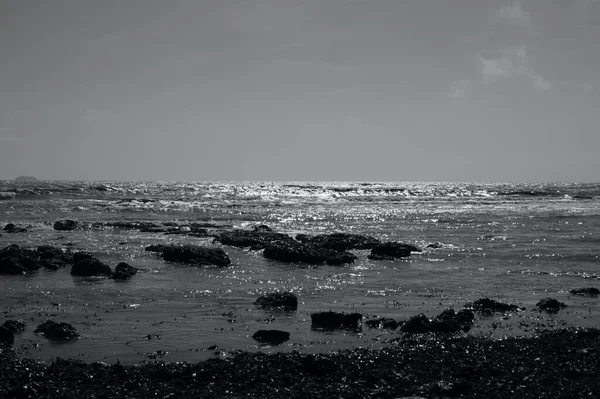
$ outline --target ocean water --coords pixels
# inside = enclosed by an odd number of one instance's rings
[[[26,182],[0,181],[0,228],[11,222],[28,230],[21,233],[1,232],[0,247],[15,244],[31,248],[44,244],[90,252],[113,267],[122,260],[142,270],[128,281],[70,276],[68,268],[56,271],[42,270],[27,276],[0,275],[1,320],[24,319],[28,330],[17,336],[14,346],[25,357],[44,359],[60,356],[92,361],[136,363],[158,359],[173,361],[194,361],[228,354],[235,350],[320,352],[342,348],[381,346],[401,336],[398,331],[363,328],[358,331],[321,332],[310,329],[310,313],[327,310],[363,313],[365,319],[380,317],[403,319],[422,313],[432,318],[450,306],[458,310],[467,302],[486,297],[518,305],[525,309],[507,315],[479,316],[469,334],[503,336],[530,334],[545,328],[600,325],[600,299],[569,295],[572,288],[600,287],[600,184],[513,184],[373,182]],[[166,262],[143,248],[155,243],[188,243],[221,247],[210,238],[147,232],[115,226],[113,222],[151,221],[184,228],[191,223],[208,223],[225,228],[249,228],[264,223],[276,231],[291,234],[345,232],[370,235],[385,241],[398,241],[421,246],[424,251],[396,261],[368,260],[368,251],[355,251],[357,262],[343,266],[287,264],[264,259],[261,252],[222,246],[233,262],[229,268],[193,267]],[[83,338],[70,344],[56,344],[32,333],[36,326],[48,319],[70,323],[79,330]],[[299,309],[294,312],[264,311],[252,305],[262,293],[291,290],[299,297]],[[277,347],[260,346],[251,336],[258,329],[281,329],[291,333],[290,341]],[[548,296],[566,303],[568,307],[554,315],[538,311],[534,304]],[[65,218],[78,220],[83,228],[72,231],[55,231],[53,221]],[[433,243],[441,244],[440,248],[426,248]]]

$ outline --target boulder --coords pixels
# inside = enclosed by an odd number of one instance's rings
[[[75,263],[71,269],[70,274],[76,276],[83,276],[87,277],[98,276],[108,276],[112,275],[112,271],[110,267],[102,262],[96,258],[85,258],[74,261]]]
[[[14,244],[0,250],[0,273],[5,274],[25,274],[37,270],[41,268],[38,255],[35,251],[20,248],[18,245]]]
[[[264,258],[285,262],[316,264],[321,264],[326,263],[330,265],[338,265],[352,263],[358,258],[349,252],[341,252],[334,250],[321,247],[315,245],[292,241],[286,242],[281,241],[268,244],[263,251]]]
[[[39,256],[41,265],[45,268],[55,270],[62,268],[74,263],[74,255],[69,252],[63,252],[61,248],[54,247],[49,245],[38,246],[36,251]]]
[[[4,344],[11,345],[14,343],[14,333],[10,330],[3,326],[0,326],[0,344]]]
[[[78,222],[73,220],[67,219],[61,219],[63,220],[58,220],[54,223],[53,228],[56,230],[63,231],[67,231],[76,229],[78,226]]]
[[[475,311],[485,314],[500,313],[504,313],[512,311],[515,311],[519,309],[517,305],[508,304],[500,302],[490,299],[488,297],[479,299],[472,303],[465,304],[464,308],[469,308]]]
[[[470,326],[470,322],[463,323],[460,321],[466,321],[462,318],[459,318],[454,310],[455,309],[446,309],[439,315],[434,318],[431,322],[431,331],[437,333],[452,334],[461,331]]]
[[[354,249],[362,250],[366,249],[370,249],[381,243],[378,239],[368,236],[356,234],[342,233],[335,233],[331,234],[323,234],[314,236],[310,236],[305,234],[300,234],[296,236],[296,240],[306,243],[308,243],[342,252]]]
[[[253,334],[252,338],[263,344],[275,345],[279,345],[289,340],[290,338],[290,333],[285,331],[275,330],[259,330],[254,334]]]
[[[396,242],[384,242],[376,245],[372,247],[371,252],[368,256],[369,259],[378,260],[393,260],[397,258],[407,257],[411,255],[412,252],[423,252],[419,248],[409,244],[400,243]]]
[[[162,253],[164,251],[169,247],[169,245],[159,244],[153,244],[146,247],[145,246],[145,251],[152,252]]]
[[[401,331],[408,333],[418,334],[431,332],[431,326],[432,328],[431,321],[424,314],[420,314],[412,317],[401,327]]]
[[[166,261],[190,264],[195,266],[212,265],[223,267],[230,265],[231,261],[225,252],[220,248],[210,248],[193,245],[184,245],[182,246],[170,245],[165,247],[164,247],[161,253],[162,258]]]
[[[21,320],[6,320],[1,326],[15,333],[19,333],[25,331],[26,327],[26,324]]]
[[[249,248],[253,250],[259,250],[264,248],[271,243],[276,242],[294,242],[293,238],[286,234],[280,233],[276,233],[266,226],[262,225],[252,230],[246,230],[236,229],[223,232],[216,236],[214,241],[226,245],[242,248]]]
[[[253,304],[257,306],[263,308],[279,308],[283,310],[296,310],[298,306],[298,301],[297,297],[293,294],[288,292],[274,292],[276,293],[271,293],[260,296]]]
[[[376,319],[366,320],[364,324],[368,327],[372,328],[395,329],[399,327],[400,323],[397,321],[391,318],[378,318]]]
[[[596,288],[592,287],[586,287],[588,288],[584,288],[574,289],[570,291],[571,294],[576,295],[593,297],[597,297],[600,293],[600,290]]]
[[[78,339],[80,336],[76,329],[68,323],[60,322],[56,322],[49,320],[42,324],[37,327],[34,331],[34,333],[44,335],[48,339],[55,341],[72,341]]]
[[[555,313],[559,311],[561,309],[567,307],[567,305],[553,298],[547,298],[540,300],[536,305],[537,307],[550,313]]]
[[[362,314],[358,313],[342,313],[330,311],[325,312],[320,312],[311,314],[311,319],[312,323],[311,328],[314,329],[328,330],[343,329],[357,329],[361,326],[362,320]]]
[[[132,266],[124,262],[120,262],[115,268],[115,271],[113,277],[114,279],[119,280],[126,280],[130,278],[137,273],[139,269]]]
[[[16,225],[12,223],[8,223],[4,228],[3,230],[8,233],[21,233],[29,231],[26,229],[28,228],[21,227]]]

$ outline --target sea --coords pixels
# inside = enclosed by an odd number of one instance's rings
[[[404,320],[422,313],[431,319],[449,307],[458,310],[470,302],[484,297],[520,306],[519,310],[507,314],[477,315],[473,328],[461,334],[489,336],[495,339],[535,334],[546,329],[600,326],[600,299],[570,294],[571,289],[600,286],[600,184],[577,183],[322,182],[234,182],[0,181],[0,229],[10,223],[23,228],[23,232],[0,231],[0,248],[13,244],[28,248],[49,244],[70,251],[87,251],[112,266],[124,261],[141,270],[127,281],[70,276],[70,269],[42,270],[26,275],[0,275],[0,320],[21,319],[28,325],[26,331],[16,335],[13,347],[23,357],[47,361],[58,356],[92,362],[135,364],[158,361],[198,361],[210,358],[231,356],[239,351],[319,353],[360,347],[376,348],[403,340],[402,332],[364,326],[358,330],[322,331],[311,329],[311,314],[319,311],[360,312],[365,320],[382,317]],[[354,263],[341,266],[284,263],[265,259],[260,251],[224,246],[207,237],[141,231],[131,227],[135,222],[152,222],[186,231],[194,223],[222,229],[250,229],[261,224],[285,234],[326,234],[341,232],[367,235],[383,240],[412,244],[424,249],[406,258],[391,260],[369,260],[367,250],[352,251],[359,257]],[[150,244],[190,244],[223,248],[233,263],[228,267],[198,267],[166,262],[144,248]],[[33,333],[36,327],[48,319],[72,324],[82,335],[78,341],[58,344]],[[299,299],[298,311],[259,310],[253,302],[264,293],[293,292]],[[291,340],[275,347],[258,343],[251,336],[262,328],[289,331]],[[535,304],[550,296],[568,305],[555,314],[539,310]],[[53,230],[55,220],[75,219],[81,227],[71,231]]]

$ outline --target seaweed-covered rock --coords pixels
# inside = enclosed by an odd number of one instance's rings
[[[395,329],[399,327],[400,323],[397,321],[391,318],[376,318],[378,319],[373,319],[365,321],[364,323],[367,327],[372,328]]]
[[[26,324],[21,320],[11,320],[13,319],[5,321],[1,326],[15,333],[19,333],[25,331],[26,328]]]
[[[472,303],[468,303],[464,306],[467,308],[471,308],[474,312],[475,311],[486,314],[497,313],[503,313],[517,310],[519,309],[517,305],[508,304],[493,300],[486,297],[477,300]]]
[[[54,341],[72,341],[78,339],[80,336],[76,329],[71,325],[67,323],[61,322],[56,322],[49,320],[42,324],[37,327],[34,331],[34,333],[43,335],[47,338]]]
[[[79,225],[77,221],[72,220],[68,219],[61,219],[63,220],[57,220],[53,225],[54,230],[65,231],[75,230],[78,226]]]
[[[263,249],[268,245],[274,242],[294,242],[293,238],[286,234],[273,232],[268,226],[261,225],[252,230],[246,230],[236,229],[228,231],[224,231],[215,237],[214,241],[219,242],[223,244],[240,248],[249,248],[253,250],[258,250]]]
[[[40,269],[41,267],[37,253],[31,250],[20,248],[18,245],[14,244],[0,250],[0,274],[25,274]]]
[[[14,343],[14,332],[5,327],[4,326],[0,326],[0,344],[4,344],[11,345]]]
[[[86,258],[88,257],[77,260],[71,269],[71,275],[88,277],[95,276],[108,276],[112,275],[112,271],[110,267],[102,262],[96,258]]]
[[[280,308],[284,310],[296,310],[298,306],[298,301],[297,297],[293,294],[288,292],[276,292],[272,293],[269,293],[261,296],[253,303],[257,306],[264,308]]]
[[[161,255],[164,260],[167,261],[190,264],[195,266],[212,265],[223,267],[230,265],[231,263],[230,259],[224,251],[220,248],[210,248],[193,245],[185,245],[181,246],[171,245],[163,248]]]
[[[311,319],[312,323],[311,328],[316,329],[328,330],[343,329],[358,329],[362,322],[362,314],[358,313],[344,313],[329,311],[325,312],[320,312],[311,314]]]
[[[432,328],[431,322],[427,317],[427,316],[423,314],[419,314],[410,318],[401,328],[402,332],[410,333],[419,334],[431,332],[431,326]]]
[[[544,310],[551,313],[555,313],[559,311],[561,309],[566,307],[567,305],[553,298],[548,297],[541,300],[535,305],[542,310]]]
[[[290,333],[285,331],[275,330],[259,330],[253,334],[252,338],[262,343],[272,345],[279,345],[289,340],[290,338]]]
[[[263,256],[268,259],[286,262],[317,264],[321,264],[326,263],[330,265],[340,265],[355,262],[356,256],[348,252],[341,252],[309,244],[302,243],[294,241],[288,242],[279,241],[268,244],[263,251]]]
[[[132,266],[124,262],[120,262],[115,268],[115,272],[113,276],[114,279],[119,280],[125,280],[130,278],[137,273],[139,269]]]
[[[368,257],[369,259],[378,260],[393,260],[397,258],[407,257],[411,255],[412,252],[422,252],[419,248],[409,244],[400,243],[396,242],[385,242],[373,246],[370,253]]]
[[[381,243],[379,240],[373,237],[364,235],[344,233],[334,233],[332,234],[322,234],[314,236],[310,236],[305,234],[300,234],[296,236],[296,240],[307,243],[338,251],[347,251],[353,249],[370,249]]]
[[[576,295],[594,297],[600,295],[600,290],[596,288],[592,287],[588,287],[586,288],[572,289],[570,292],[571,294]]]

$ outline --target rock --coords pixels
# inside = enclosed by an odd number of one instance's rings
[[[14,333],[10,330],[3,326],[0,326],[0,344],[4,344],[11,345],[14,343]]]
[[[112,275],[112,271],[110,267],[99,260],[95,258],[85,258],[74,261],[76,262],[71,269],[70,274],[76,276],[83,276],[87,277],[96,276],[108,276]]]
[[[34,331],[34,333],[43,335],[47,338],[54,341],[72,341],[78,339],[80,336],[76,329],[68,323],[60,322],[56,322],[49,320],[42,324],[37,327]]]
[[[430,320],[424,314],[420,314],[412,317],[401,327],[402,332],[410,333],[419,334],[431,332],[431,328],[432,326]]]
[[[63,231],[67,231],[76,229],[78,226],[78,222],[73,220],[67,219],[62,219],[64,220],[59,220],[54,223],[53,228],[56,230]]]
[[[62,249],[48,245],[40,246],[36,250],[40,258],[40,262],[43,267],[48,269],[55,270],[62,268],[74,263],[74,255],[69,252],[66,253],[62,251]]]
[[[115,272],[113,276],[114,279],[119,280],[125,280],[130,278],[137,273],[139,269],[132,266],[124,262],[120,262],[115,268]]]
[[[421,249],[409,244],[405,244],[396,242],[386,242],[373,246],[370,253],[368,257],[369,259],[378,260],[393,260],[397,258],[407,257],[411,255],[411,252],[421,252]]]
[[[600,290],[596,288],[592,287],[586,287],[588,288],[584,288],[574,289],[570,291],[571,294],[576,295],[586,296],[593,297],[600,295]]]
[[[26,324],[21,320],[6,320],[1,326],[15,333],[19,333],[25,331],[26,327]]]
[[[161,253],[166,250],[169,246],[170,245],[158,244],[154,244],[147,246],[145,249],[145,251]]]
[[[472,325],[474,322],[474,313],[472,310],[468,309],[462,309],[455,315],[454,320],[457,321],[462,327],[463,325],[463,330],[468,326]]]
[[[0,273],[5,274],[23,274],[38,270],[41,268],[38,255],[35,251],[20,248],[18,245],[14,244],[0,250]]]
[[[161,255],[165,261],[184,263],[197,266],[208,265],[213,265],[223,267],[230,265],[231,261],[225,252],[220,248],[210,248],[192,245],[184,245],[182,246],[170,245],[163,248]]]
[[[223,232],[214,239],[215,242],[219,242],[225,245],[234,246],[240,248],[249,248],[253,250],[258,250],[263,249],[268,245],[274,242],[294,242],[293,238],[285,234],[280,233],[276,233],[266,226],[259,226],[252,230],[243,230],[237,229]]]
[[[298,306],[298,299],[294,294],[287,292],[279,293],[281,292],[274,292],[276,293],[271,293],[260,296],[253,304],[262,308],[280,308],[284,310],[296,310]]]
[[[399,327],[400,323],[397,321],[391,318],[379,318],[375,319],[367,320],[364,324],[368,327],[372,328],[395,329]]]
[[[262,343],[272,345],[279,345],[289,340],[290,338],[290,333],[285,331],[275,330],[260,330],[253,334],[252,338]]]
[[[333,249],[340,252],[347,251],[351,249],[357,249],[361,250],[366,249],[370,249],[381,243],[378,239],[368,236],[356,234],[342,233],[335,233],[331,234],[325,234],[313,236],[309,236],[304,234],[300,234],[296,236],[296,240],[306,243],[313,244],[324,248]]]
[[[354,262],[357,257],[349,252],[341,252],[309,244],[302,243],[294,241],[288,242],[284,242],[280,241],[269,244],[264,248],[263,255],[265,258],[285,262],[316,264],[321,264],[326,263],[330,265],[340,265]]]
[[[427,245],[427,248],[436,249],[443,247],[443,244],[442,244],[438,242],[434,243],[432,243]]]
[[[316,329],[328,330],[343,329],[358,329],[362,322],[362,315],[359,313],[351,313],[349,314],[329,311],[327,312],[320,312],[311,314],[311,319],[312,323],[311,328]]]
[[[0,261],[0,273],[3,274],[15,275],[22,274],[27,274],[28,270],[24,266],[20,264],[18,259],[14,258],[2,258]]]
[[[561,309],[567,307],[567,305],[553,298],[548,297],[539,301],[536,305],[536,306],[542,310],[544,310],[551,313],[555,313],[559,311]]]
[[[481,298],[472,303],[465,304],[465,308],[470,308],[474,311],[480,312],[485,314],[498,313],[503,313],[517,310],[519,309],[517,305],[506,304],[501,302],[496,301],[488,298]]]
[[[29,231],[26,228],[18,226],[17,226],[13,223],[8,223],[4,228],[3,230],[8,233],[21,233]]]

